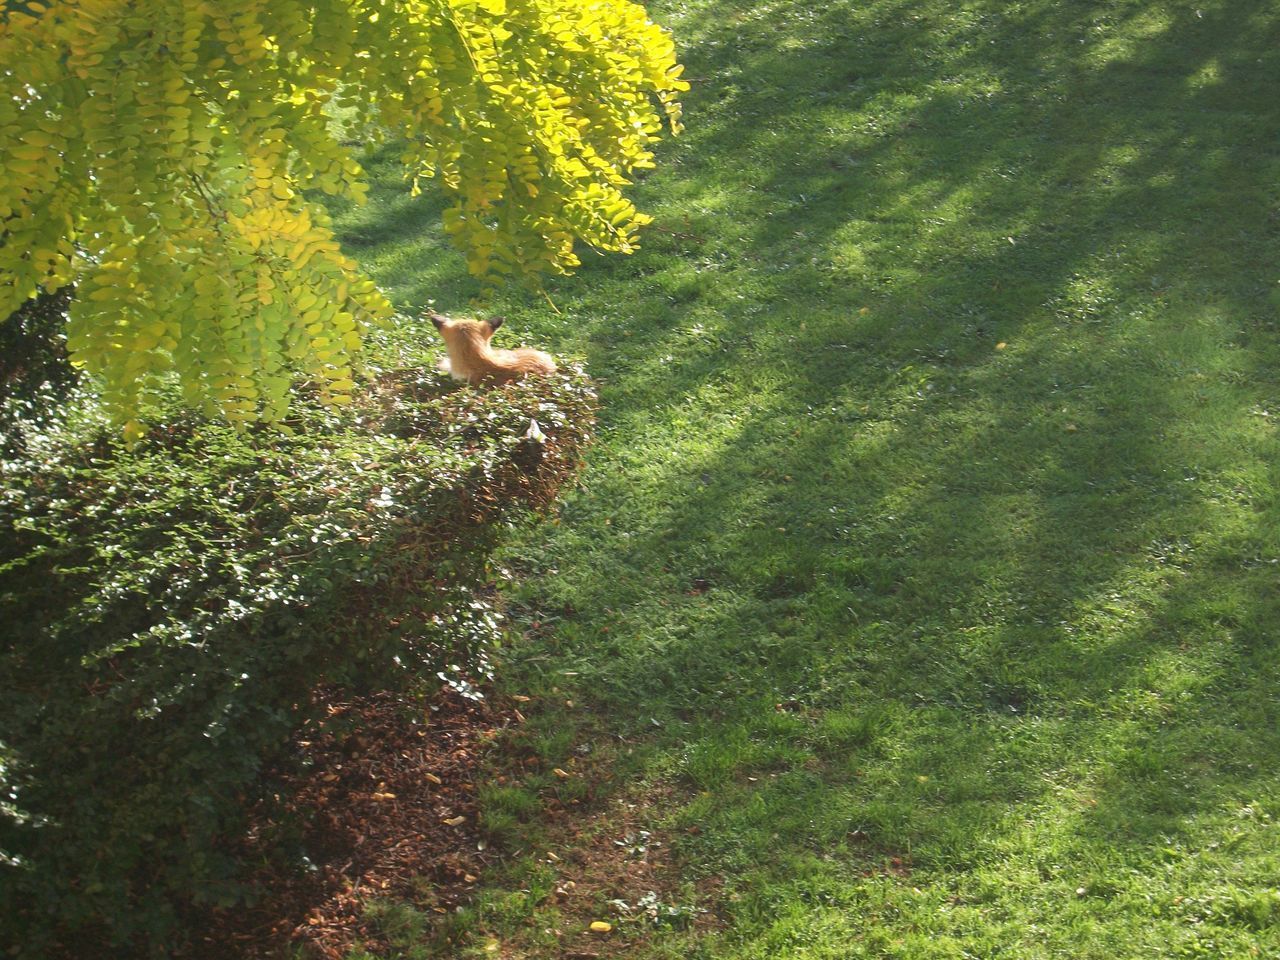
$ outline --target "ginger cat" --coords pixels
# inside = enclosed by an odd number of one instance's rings
[[[460,319],[455,320],[431,311],[428,315],[439,331],[445,343],[448,357],[440,361],[440,369],[457,379],[473,384],[491,384],[502,383],[531,374],[548,374],[556,372],[556,364],[547,353],[532,348],[519,348],[514,350],[494,349],[489,344],[494,333],[501,325],[504,318],[496,317],[486,321]]]

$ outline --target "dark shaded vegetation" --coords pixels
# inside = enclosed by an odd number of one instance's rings
[[[174,409],[154,411],[154,428],[135,449],[124,449],[89,397],[73,396],[57,416],[17,424],[21,454],[6,459],[0,491],[0,525],[10,532],[0,545],[0,659],[0,780],[3,786],[0,907],[5,941],[27,957],[58,950],[77,955],[167,955],[186,935],[191,912],[253,898],[241,841],[248,806],[270,801],[282,787],[261,777],[267,767],[289,763],[287,738],[307,717],[311,689],[321,682],[358,690],[402,687],[434,676],[467,694],[486,677],[498,623],[488,558],[502,525],[525,510],[545,508],[575,470],[593,421],[593,388],[578,370],[485,392],[456,388],[439,375],[416,367],[372,371],[354,405],[334,413],[303,398],[284,433],[265,428],[242,433]]]
[[[0,395],[5,401],[0,407],[0,453],[7,455],[16,452],[10,447],[16,440],[12,428],[16,418],[56,408],[76,382],[78,375],[67,359],[63,329],[72,291],[67,288],[53,294],[43,293],[29,301],[4,322],[0,322]]]

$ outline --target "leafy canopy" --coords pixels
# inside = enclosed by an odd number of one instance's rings
[[[7,174],[0,181],[0,320],[37,292],[76,283],[67,336],[72,360],[102,377],[107,405],[137,433],[136,412],[161,375],[176,370],[188,400],[239,421],[283,416],[294,371],[309,375],[331,403],[350,397],[353,358],[369,325],[391,316],[387,299],[339,248],[324,210],[302,196],[309,188],[361,200],[366,189],[360,165],[334,131],[334,110],[350,113],[373,137],[404,143],[402,159],[414,193],[436,177],[450,199],[443,227],[465,252],[471,272],[495,279],[567,272],[577,265],[576,239],[604,251],[631,252],[646,218],[619,192],[635,169],[652,166],[650,147],[666,121],[679,131],[678,91],[685,90],[670,37],[629,0],[50,0],[7,4],[0,26],[0,149]]]

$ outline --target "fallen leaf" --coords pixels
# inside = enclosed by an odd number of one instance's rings
[[[439,777],[431,773],[425,773],[424,776],[427,780],[436,785],[440,785],[444,782]]]
[[[447,825],[452,826],[458,826],[467,820],[465,816],[461,815],[450,818],[447,818],[442,821]]]
[[[571,777],[571,774],[558,767],[553,769],[553,773],[558,777],[562,779],[567,779]]]

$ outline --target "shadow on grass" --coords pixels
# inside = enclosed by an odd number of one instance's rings
[[[589,263],[578,283],[636,296],[616,312],[638,318],[625,342],[615,318],[586,324],[593,368],[606,372],[610,425],[643,444],[646,420],[689,414],[686,431],[711,433],[635,484],[664,506],[604,529],[592,512],[625,503],[625,480],[605,481],[598,505],[580,504],[588,557],[558,563],[618,569],[618,578],[575,577],[572,602],[597,626],[631,603],[643,610],[608,639],[593,635],[568,653],[639,728],[648,713],[667,711],[712,741],[781,699],[828,710],[862,701],[901,704],[900,727],[932,728],[937,739],[897,754],[890,777],[946,766],[945,787],[929,786],[931,826],[899,807],[882,811],[898,845],[937,835],[938,854],[977,849],[970,810],[944,810],[984,778],[997,784],[969,799],[1024,803],[1057,789],[1041,775],[1059,767],[1096,789],[1081,835],[1149,843],[1192,812],[1261,790],[1280,747],[1267,657],[1270,569],[1242,559],[1274,552],[1277,511],[1261,473],[1280,451],[1268,429],[1237,429],[1275,386],[1275,327],[1264,270],[1277,256],[1277,154],[1261,144],[1280,127],[1280,109],[1264,78],[1276,64],[1277,18],[1263,7],[1172,10],[1139,4],[1035,5],[931,23],[910,4],[875,4],[862,11],[780,4],[730,14],[717,7],[687,58],[693,76],[713,74],[691,106],[692,142],[674,151],[681,170],[661,186],[683,218],[660,220],[649,250],[629,262]],[[1016,723],[1048,723],[1015,785],[992,773]],[[711,583],[712,610],[687,597],[652,626],[646,593],[697,583]],[[829,804],[840,773],[805,805],[788,779],[769,808],[782,819]],[[722,383],[747,385],[735,411],[713,405]],[[796,50],[775,45],[778,17]],[[729,783],[732,765],[701,786]],[[712,115],[698,133],[699,100]]]
[[[594,371],[606,381],[602,462],[555,532],[523,561],[541,603],[572,608],[551,640],[511,656],[574,668],[623,734],[653,734],[694,786],[718,795],[691,808],[709,827],[687,846],[705,870],[782,863],[787,844],[857,858],[862,845],[913,850],[918,862],[958,869],[1001,855],[1033,810],[1055,805],[1076,852],[1157,845],[1228,805],[1266,792],[1279,750],[1274,659],[1277,439],[1268,419],[1276,385],[1274,263],[1280,262],[1280,105],[1269,83],[1280,63],[1280,18],[1268,4],[1049,3],[950,5],[888,1],[868,4],[704,4],[682,13],[690,76],[689,133],[637,192],[659,218],[636,257],[588,262],[557,294]]]

